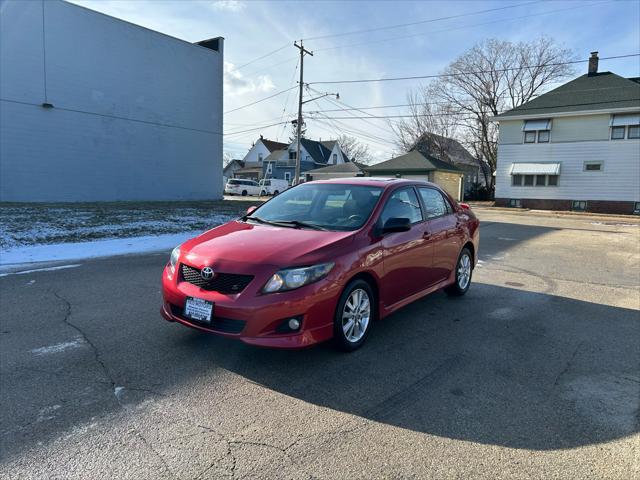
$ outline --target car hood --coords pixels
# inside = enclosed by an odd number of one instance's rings
[[[280,268],[289,266],[308,265],[328,261],[336,247],[349,243],[353,240],[354,232],[335,232],[251,224],[238,221],[232,221],[208,231],[184,243],[181,248],[181,257],[195,266],[213,265],[220,267],[239,265],[253,265],[258,264],[274,266]]]

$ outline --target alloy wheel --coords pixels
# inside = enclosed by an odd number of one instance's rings
[[[352,291],[345,303],[342,314],[342,327],[345,339],[352,343],[356,343],[365,335],[370,321],[371,313],[371,304],[369,296],[365,290],[359,288]]]
[[[468,253],[464,252],[460,259],[458,263],[457,272],[457,279],[458,287],[462,290],[466,289],[469,283],[471,275],[471,259]]]

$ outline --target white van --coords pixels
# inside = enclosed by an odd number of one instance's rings
[[[240,195],[245,196],[249,195],[254,196],[260,196],[260,185],[256,182],[252,180],[238,179],[229,179],[226,184],[224,191],[225,194],[230,195]]]
[[[260,194],[261,196],[268,195],[277,195],[290,187],[286,180],[271,178],[273,179],[262,179],[260,182],[260,186],[261,190]]]

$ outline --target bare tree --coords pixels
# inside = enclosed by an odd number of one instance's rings
[[[352,161],[365,164],[369,164],[373,161],[373,157],[369,150],[369,147],[354,137],[346,135],[340,135],[337,140],[342,150],[347,156]]]
[[[493,174],[496,168],[498,128],[492,117],[529,101],[553,85],[575,74],[573,67],[567,63],[575,58],[571,50],[562,47],[547,36],[530,42],[515,43],[491,39],[481,42],[459,57],[444,70],[443,75],[424,88],[414,98],[415,108],[410,107],[412,118],[395,128],[398,146],[405,148],[419,139],[427,130],[442,136],[442,124],[455,126],[454,131],[445,137],[455,136],[470,149],[481,165],[485,162],[491,169],[482,169],[489,190],[493,191]],[[444,121],[445,114],[449,119]]]
[[[515,43],[491,39],[478,44],[457,59],[445,69],[444,74],[431,85],[431,92],[435,101],[447,102],[460,112],[458,117],[465,145],[470,147],[477,158],[486,162],[490,167],[490,171],[484,171],[487,186],[492,191],[497,158],[498,125],[490,119],[498,114],[528,102],[550,86],[574,74],[574,68],[566,62],[573,60],[574,56],[570,50],[563,48],[547,37],[542,37],[534,41]]]
[[[224,152],[223,155],[223,168],[230,164],[233,159],[233,155],[229,152]]]
[[[449,102],[443,102],[433,103],[432,87],[428,86],[412,90],[407,95],[407,102],[409,106],[410,117],[391,125],[396,137],[396,147],[403,152],[407,152],[413,149],[420,143],[432,154],[446,161],[452,137],[457,137],[460,110]]]

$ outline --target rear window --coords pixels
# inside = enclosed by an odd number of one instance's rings
[[[228,180],[227,184],[230,185],[239,185],[241,181],[237,180],[229,179],[231,180]]]

